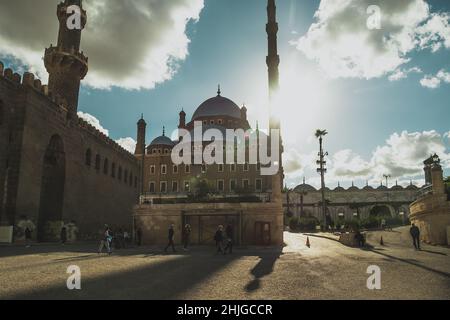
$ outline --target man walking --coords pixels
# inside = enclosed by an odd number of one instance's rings
[[[174,237],[175,233],[174,228],[174,224],[170,225],[168,232],[168,241],[169,241],[167,246],[164,251],[165,252],[167,252],[168,248],[171,247],[174,253],[176,252],[174,242]]]
[[[229,224],[226,228],[225,232],[226,236],[226,245],[224,250],[224,254],[226,254],[228,250],[230,254],[232,254],[233,248],[233,228],[231,224]]]
[[[67,228],[64,226],[63,226],[60,233],[60,239],[63,246],[66,244],[67,240]]]
[[[413,243],[416,250],[421,250],[420,243],[420,229],[414,224],[412,224],[412,226],[410,229],[410,233],[413,239]]]
[[[100,248],[99,246],[98,254],[100,254],[103,252],[103,248],[106,248],[109,256],[110,255],[112,254],[112,239],[113,241],[112,233],[109,227],[106,226],[105,231],[103,235],[103,237],[100,243]]]
[[[214,237],[215,243],[216,241],[217,253],[223,253],[223,227],[221,224],[218,228]]]
[[[183,231],[183,249],[184,251],[188,251],[189,241],[190,243],[191,226],[188,224],[187,223]]]

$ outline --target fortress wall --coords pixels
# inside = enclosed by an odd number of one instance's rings
[[[10,119],[6,122],[21,132],[18,147],[20,157],[12,159],[13,164],[17,166],[17,200],[14,206],[16,224],[20,216],[25,215],[37,225],[39,213],[45,154],[52,136],[57,135],[63,140],[65,156],[65,175],[63,209],[63,222],[76,221],[81,234],[94,234],[106,224],[131,228],[133,206],[137,203],[139,191],[139,171],[138,162],[135,157],[123,149],[116,143],[79,118],[67,119],[67,109],[61,101],[54,97],[49,97],[47,87],[43,85],[30,74],[24,74],[23,83],[13,83],[15,87],[0,75],[0,100],[7,100],[18,120],[14,122]],[[117,170],[121,167],[123,171],[121,181],[119,181],[117,171],[115,179],[111,175],[111,166],[114,161]],[[92,152],[91,166],[86,166],[86,152],[89,148]],[[100,170],[95,169],[96,154],[100,155]],[[4,134],[0,139],[0,151],[5,149]],[[104,172],[104,159],[108,158],[108,172]],[[0,183],[4,182],[3,165],[0,174]],[[5,162],[5,152],[1,152],[0,161]],[[126,184],[124,176],[126,170],[128,175]],[[130,184],[130,174],[132,174],[132,180]],[[0,130],[5,130],[4,124]],[[22,126],[17,125],[22,122]]]

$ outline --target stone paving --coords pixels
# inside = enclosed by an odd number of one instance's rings
[[[311,248],[306,247],[306,235],[285,232],[286,247],[282,248],[238,248],[233,255],[215,255],[214,248],[194,247],[187,253],[163,254],[159,248],[134,248],[117,251],[111,256],[96,254],[97,244],[65,245],[40,245],[31,248],[0,246],[0,299],[221,299],[414,299],[450,299],[450,248],[424,246],[423,251],[418,252],[409,247],[408,243],[389,241],[382,247],[373,241],[373,248],[364,250],[348,248],[333,240],[310,235]],[[367,267],[374,264],[381,268],[382,290],[367,290]],[[77,265],[81,270],[81,290],[67,290],[66,283],[68,276],[67,267]]]

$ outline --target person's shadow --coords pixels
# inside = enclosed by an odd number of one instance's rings
[[[261,259],[256,266],[249,272],[253,275],[254,279],[247,284],[245,288],[246,292],[253,292],[259,289],[261,284],[261,279],[268,275],[269,275],[273,272],[275,263],[279,258],[281,254],[281,251],[276,251],[278,252],[268,253],[260,256]]]

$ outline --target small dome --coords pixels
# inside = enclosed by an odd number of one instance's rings
[[[381,185],[376,189],[379,190],[388,190],[388,188],[386,186],[382,185]]]
[[[171,139],[163,135],[163,136],[158,137],[151,142],[150,146],[162,145],[167,146],[173,147],[175,144]]]
[[[203,117],[226,116],[233,117],[231,118],[241,119],[241,109],[231,100],[227,98],[223,97],[219,95],[209,99],[202,103],[197,109],[192,117],[192,121],[196,120]]]
[[[408,190],[413,190],[414,191],[420,189],[418,187],[412,184],[410,185],[405,189]]]
[[[354,186],[352,186],[348,189],[346,190],[349,191],[357,191],[361,190],[357,187],[353,185]]]
[[[345,191],[345,189],[343,187],[339,186],[335,188],[334,191]]]
[[[403,187],[399,185],[396,185],[392,187],[391,190],[396,191],[400,191],[405,189]]]
[[[368,185],[367,185],[362,189],[366,191],[370,191],[374,190],[374,188]]]
[[[314,187],[308,184],[304,183],[304,184],[299,185],[293,190],[296,192],[314,192],[318,190],[314,188]]]

